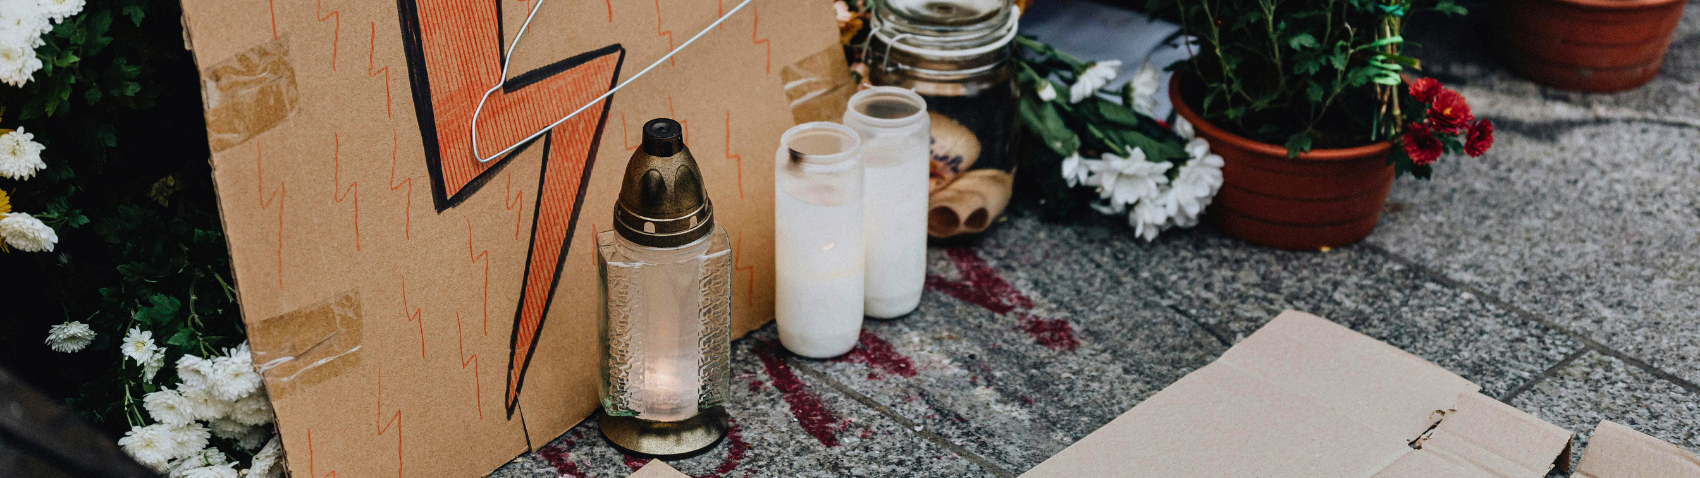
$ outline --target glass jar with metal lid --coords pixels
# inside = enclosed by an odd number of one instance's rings
[[[924,98],[932,117],[933,189],[948,188],[948,184],[972,170],[987,170],[981,176],[1003,176],[993,182],[1012,181],[1018,133],[1018,92],[1011,43],[1016,34],[1019,11],[1009,0],[877,0],[865,58],[869,68],[869,82],[876,86],[894,86],[913,90]],[[962,232],[978,232],[1002,211],[1004,204],[996,204],[991,213],[978,218],[981,228],[966,227]],[[955,234],[930,227],[929,231],[938,238]]]

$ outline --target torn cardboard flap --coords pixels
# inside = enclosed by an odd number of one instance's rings
[[[688,478],[689,475],[685,475],[663,462],[659,460],[652,459],[650,462],[629,476],[629,478]]]
[[[1623,425],[1609,421],[1602,421],[1593,433],[1575,474],[1574,478],[1700,478],[1700,457],[1679,447],[1644,434]]]
[[[1448,477],[1537,478],[1545,475],[1555,458],[1566,451],[1570,433],[1479,394],[1477,385],[1406,352],[1310,314],[1287,311],[1209,365],[1190,374],[1022,476],[1027,477],[1087,478],[1111,477],[1240,476],[1309,478],[1328,477]]]

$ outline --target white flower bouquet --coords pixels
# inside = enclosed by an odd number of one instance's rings
[[[1017,38],[1024,50],[1018,80],[1023,90],[1020,108],[1023,125],[1045,145],[1033,151],[1032,162],[1042,194],[1040,201],[1052,216],[1064,216],[1082,204],[1106,215],[1125,216],[1137,235],[1149,242],[1170,227],[1193,227],[1222,184],[1222,158],[1210,152],[1209,144],[1180,119],[1171,128],[1154,118],[1161,75],[1147,61],[1119,91],[1105,89],[1119,75],[1120,61],[1086,62],[1030,38]],[[1066,99],[1058,91],[1067,91]]]

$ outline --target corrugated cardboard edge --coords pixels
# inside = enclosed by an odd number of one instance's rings
[[[650,462],[632,474],[627,478],[690,478],[686,475],[663,462],[659,460],[653,459]]]
[[[1570,433],[1480,394],[1477,386],[1418,357],[1313,315],[1288,310],[1206,367],[1193,372],[1022,476],[1059,478],[1220,475],[1248,472],[1261,476],[1324,477],[1537,477],[1545,475],[1556,455],[1567,454]],[[1260,444],[1289,443],[1291,447],[1265,447],[1247,464],[1248,454],[1214,448]],[[1312,437],[1290,436],[1296,421],[1325,427],[1328,433]],[[1401,411],[1397,417],[1365,406],[1364,397],[1374,398]],[[1424,427],[1408,433],[1409,443],[1385,444],[1419,419]],[[1261,413],[1272,420],[1239,419],[1231,412],[1242,409]],[[1411,383],[1424,384],[1420,401],[1405,396]],[[1302,407],[1281,406],[1283,401],[1321,399]],[[1199,414],[1202,407],[1210,411],[1203,421],[1176,416]],[[1386,416],[1393,425],[1362,422],[1375,416]],[[1225,456],[1237,456],[1238,471],[1229,470]],[[1338,457],[1362,450],[1370,453],[1345,461]],[[1292,457],[1286,469],[1267,460]],[[1238,387],[1230,393],[1200,387]],[[1237,408],[1224,401],[1225,397],[1243,402]],[[1445,390],[1453,394],[1447,399],[1433,395]],[[1332,391],[1356,397],[1329,397]],[[1140,461],[1140,449],[1153,461]],[[1284,376],[1298,381],[1281,384]],[[1209,458],[1188,458],[1201,453]]]
[[[1700,456],[1612,421],[1602,421],[1595,430],[1575,473],[1574,478],[1700,478]]]
[[[1433,429],[1411,442],[1412,451],[1375,476],[1379,478],[1429,478],[1444,470],[1460,476],[1469,476],[1474,472],[1485,471],[1495,477],[1543,477],[1555,467],[1568,468],[1571,433],[1510,406],[1479,393],[1468,393],[1459,395],[1458,402]]]

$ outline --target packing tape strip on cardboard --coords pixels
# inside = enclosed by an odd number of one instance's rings
[[[253,137],[279,125],[296,110],[299,96],[294,69],[288,59],[288,49],[284,38],[261,44],[205,69],[201,76],[203,101],[210,149],[216,153],[241,144]]]
[[[362,341],[363,318],[359,291],[350,291],[326,301],[277,316],[262,320],[249,328],[249,338],[254,362],[264,378],[270,398],[275,402],[342,374],[359,364]]]
[[[850,97],[855,94],[857,89],[851,75],[841,47],[836,44],[782,68],[780,73],[785,94],[789,102],[794,121],[798,124],[821,121],[839,122],[842,118]]]

